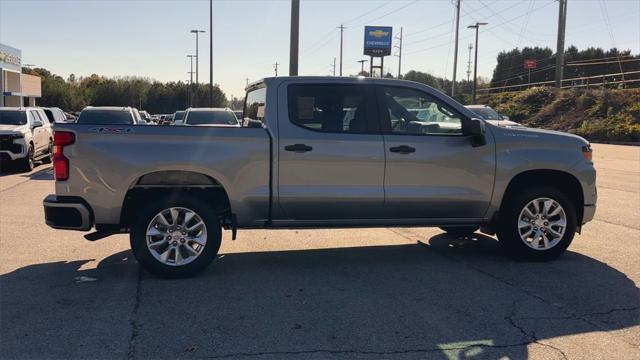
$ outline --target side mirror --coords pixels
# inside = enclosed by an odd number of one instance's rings
[[[42,127],[43,126],[43,122],[40,120],[34,120],[33,125],[32,123],[32,128]]]
[[[485,139],[486,130],[484,121],[477,118],[472,118],[470,121],[470,126],[469,131],[472,139],[472,143],[473,147],[482,146],[486,144],[486,137]]]
[[[510,120],[509,116],[504,115],[500,114],[500,115],[503,121],[504,120],[508,121]]]
[[[251,128],[263,128],[263,124],[261,121],[257,120],[249,119],[245,119],[244,122],[244,127]]]

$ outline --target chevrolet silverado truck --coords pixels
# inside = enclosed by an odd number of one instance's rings
[[[46,196],[44,207],[46,223],[53,228],[97,231],[84,237],[96,239],[114,233],[129,233],[132,252],[144,269],[164,277],[188,276],[204,268],[215,258],[221,243],[222,229],[230,229],[235,240],[237,229],[328,228],[351,227],[436,226],[457,236],[468,235],[479,229],[488,234],[495,234],[508,254],[519,259],[539,261],[554,259],[564,252],[582,225],[594,218],[596,203],[596,178],[590,144],[579,136],[531,128],[506,128],[486,123],[456,101],[427,85],[402,80],[325,77],[276,77],[248,85],[241,127],[209,126],[190,127],[71,124],[56,125],[54,140],[55,195]]]

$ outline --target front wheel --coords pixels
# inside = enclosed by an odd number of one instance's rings
[[[158,201],[142,210],[137,223],[133,226],[130,236],[131,247],[134,255],[144,269],[159,276],[173,278],[190,276],[202,270],[214,260],[220,247],[222,234],[221,225],[214,211],[197,199],[185,196],[173,200]]]
[[[506,199],[504,209],[501,209],[498,236],[500,243],[509,255],[519,260],[544,261],[556,259],[567,249],[573,239],[576,228],[576,211],[574,205],[565,194],[557,189],[548,187],[526,189],[517,194],[510,199]]]

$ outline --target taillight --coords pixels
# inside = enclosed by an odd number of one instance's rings
[[[591,162],[592,162],[592,159],[593,151],[590,145],[586,145],[582,147],[582,154],[586,161]]]
[[[53,164],[54,174],[55,180],[62,181],[67,180],[69,176],[69,160],[64,156],[63,151],[64,146],[70,145],[74,143],[75,139],[75,135],[71,132],[59,131],[54,131],[54,139],[53,143],[54,147],[53,152]]]

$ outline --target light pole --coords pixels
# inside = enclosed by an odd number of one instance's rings
[[[479,27],[483,25],[487,25],[489,23],[485,22],[476,22],[476,24],[474,25],[469,25],[468,28],[474,28],[475,30],[475,47],[474,70],[474,80],[473,85],[472,100],[472,104],[476,104],[476,98],[477,76],[477,67],[478,45],[478,39]]]
[[[210,0],[210,20],[209,24],[210,30],[209,35],[210,33],[210,60],[209,93],[209,106],[213,108],[213,0]]]

